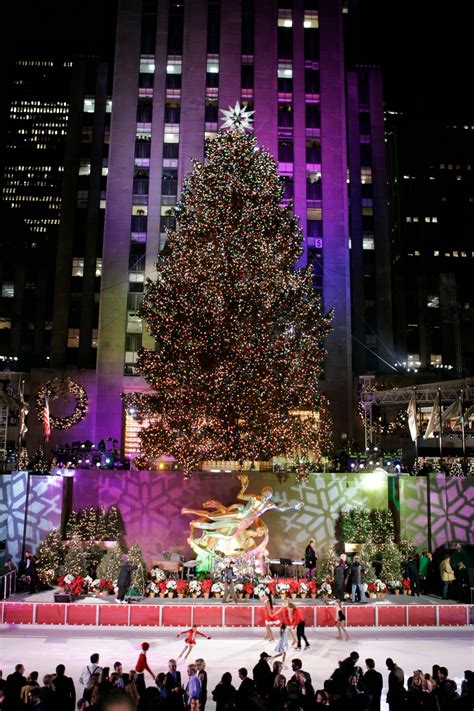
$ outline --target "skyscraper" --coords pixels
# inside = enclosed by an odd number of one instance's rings
[[[332,404],[337,436],[351,431],[352,409],[351,266],[353,283],[359,285],[352,295],[362,353],[357,357],[360,371],[367,369],[366,351],[376,352],[381,343],[391,351],[390,283],[386,213],[382,97],[380,71],[366,67],[347,74],[344,55],[343,26],[346,16],[342,4],[328,0],[283,2],[242,0],[231,3],[208,0],[185,1],[121,0],[118,13],[107,203],[105,222],[97,372],[97,437],[120,436],[123,420],[119,392],[143,388],[135,368],[139,345],[153,345],[136,315],[146,278],[154,276],[154,260],[166,241],[166,227],[175,224],[171,211],[192,158],[203,159],[205,140],[218,130],[220,110],[239,101],[255,111],[255,131],[258,141],[273,153],[285,182],[285,201],[292,199],[304,232],[303,253],[298,266],[313,265],[315,287],[321,291],[325,310],[335,307],[334,330],[329,339],[324,388]],[[350,250],[348,191],[350,179],[352,258]],[[369,361],[369,368],[378,369],[383,360]]]

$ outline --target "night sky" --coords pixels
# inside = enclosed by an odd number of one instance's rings
[[[457,0],[439,6],[423,0],[360,0],[361,16],[360,45],[361,63],[380,64],[384,69],[386,108],[414,112],[420,119],[439,116],[466,119],[473,118],[471,25],[467,16],[468,3]],[[23,0],[23,2],[9,2],[6,11],[6,21],[3,25],[2,51],[10,56],[34,50],[53,53],[97,54],[106,58],[113,57],[113,44],[116,0]]]

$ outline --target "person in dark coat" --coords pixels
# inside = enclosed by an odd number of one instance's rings
[[[403,706],[406,696],[406,691],[404,685],[404,671],[390,658],[386,658],[386,665],[389,670],[387,701],[390,711],[399,711]]]
[[[313,578],[314,573],[316,569],[318,557],[316,553],[316,543],[315,539],[311,539],[305,549],[305,566],[308,570],[306,576],[310,582]]]
[[[367,603],[366,598],[364,590],[362,586],[363,582],[363,571],[360,558],[359,556],[355,556],[352,564],[350,569],[351,571],[351,599],[353,604],[356,600],[356,591],[358,591],[360,598],[361,603]]]
[[[20,699],[21,689],[27,684],[27,680],[24,675],[25,667],[21,664],[17,664],[13,673],[8,675],[6,679],[6,693],[9,701],[15,700],[15,702]]]
[[[56,676],[53,682],[53,686],[56,694],[57,706],[62,711],[75,711],[76,695],[73,679],[65,675],[65,666],[61,664],[56,667]]]
[[[363,676],[362,679],[363,686],[367,692],[372,697],[371,708],[372,711],[380,711],[380,705],[383,686],[383,678],[381,673],[375,670],[375,663],[373,659],[367,658],[365,662],[367,670]]]
[[[18,571],[18,576],[20,580],[28,589],[30,594],[35,593],[36,587],[36,568],[35,559],[30,550],[26,550],[24,559],[20,563]]]
[[[346,563],[347,556],[345,554],[341,554],[339,560],[334,569],[334,577],[335,595],[339,600],[344,601],[345,585],[346,572],[348,567]]]
[[[240,668],[238,672],[241,682],[237,690],[237,694],[236,707],[238,711],[253,711],[256,707],[253,700],[256,694],[256,690],[254,681],[248,677],[248,672],[246,668]]]
[[[413,555],[408,560],[406,568],[406,572],[407,576],[410,580],[412,595],[420,596],[420,582],[419,567],[417,557]]]
[[[184,693],[181,680],[181,675],[177,668],[177,663],[175,659],[170,659],[168,665],[168,671],[165,677],[165,687],[168,693],[168,699],[167,704],[170,709],[184,709],[183,693]]]
[[[122,563],[121,567],[119,571],[117,583],[118,589],[116,601],[122,603],[126,601],[124,599],[128,589],[130,588],[132,573],[138,566],[131,566],[129,562],[129,557],[126,553],[122,557]]]
[[[266,698],[272,687],[273,682],[272,672],[267,660],[271,657],[265,652],[260,653],[260,659],[253,669],[253,678],[256,688],[258,694],[265,698]]]
[[[216,711],[230,711],[231,709],[235,709],[237,694],[236,690],[232,684],[232,676],[229,672],[225,672],[222,676],[221,680],[213,691],[212,694],[213,699],[216,703]]]

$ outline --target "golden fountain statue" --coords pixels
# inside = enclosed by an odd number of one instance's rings
[[[236,498],[242,503],[235,503],[228,507],[215,500],[203,502],[203,510],[182,509],[181,514],[193,514],[199,518],[190,522],[191,531],[188,542],[198,558],[198,569],[209,567],[209,560],[215,557],[253,558],[258,572],[265,572],[264,558],[268,555],[267,545],[269,537],[268,528],[261,518],[266,511],[273,510],[284,512],[302,508],[301,502],[294,506],[282,507],[272,501],[273,491],[271,487],[264,487],[260,495],[245,493],[249,483],[248,475],[239,474],[237,478],[241,481],[241,488]],[[198,531],[202,535],[195,537]]]

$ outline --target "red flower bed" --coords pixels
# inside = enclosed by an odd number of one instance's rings
[[[207,578],[201,581],[201,589],[203,593],[210,593],[213,583],[212,579]]]
[[[189,591],[189,585],[187,581],[183,580],[177,580],[176,583],[176,589],[178,594],[187,594]]]

